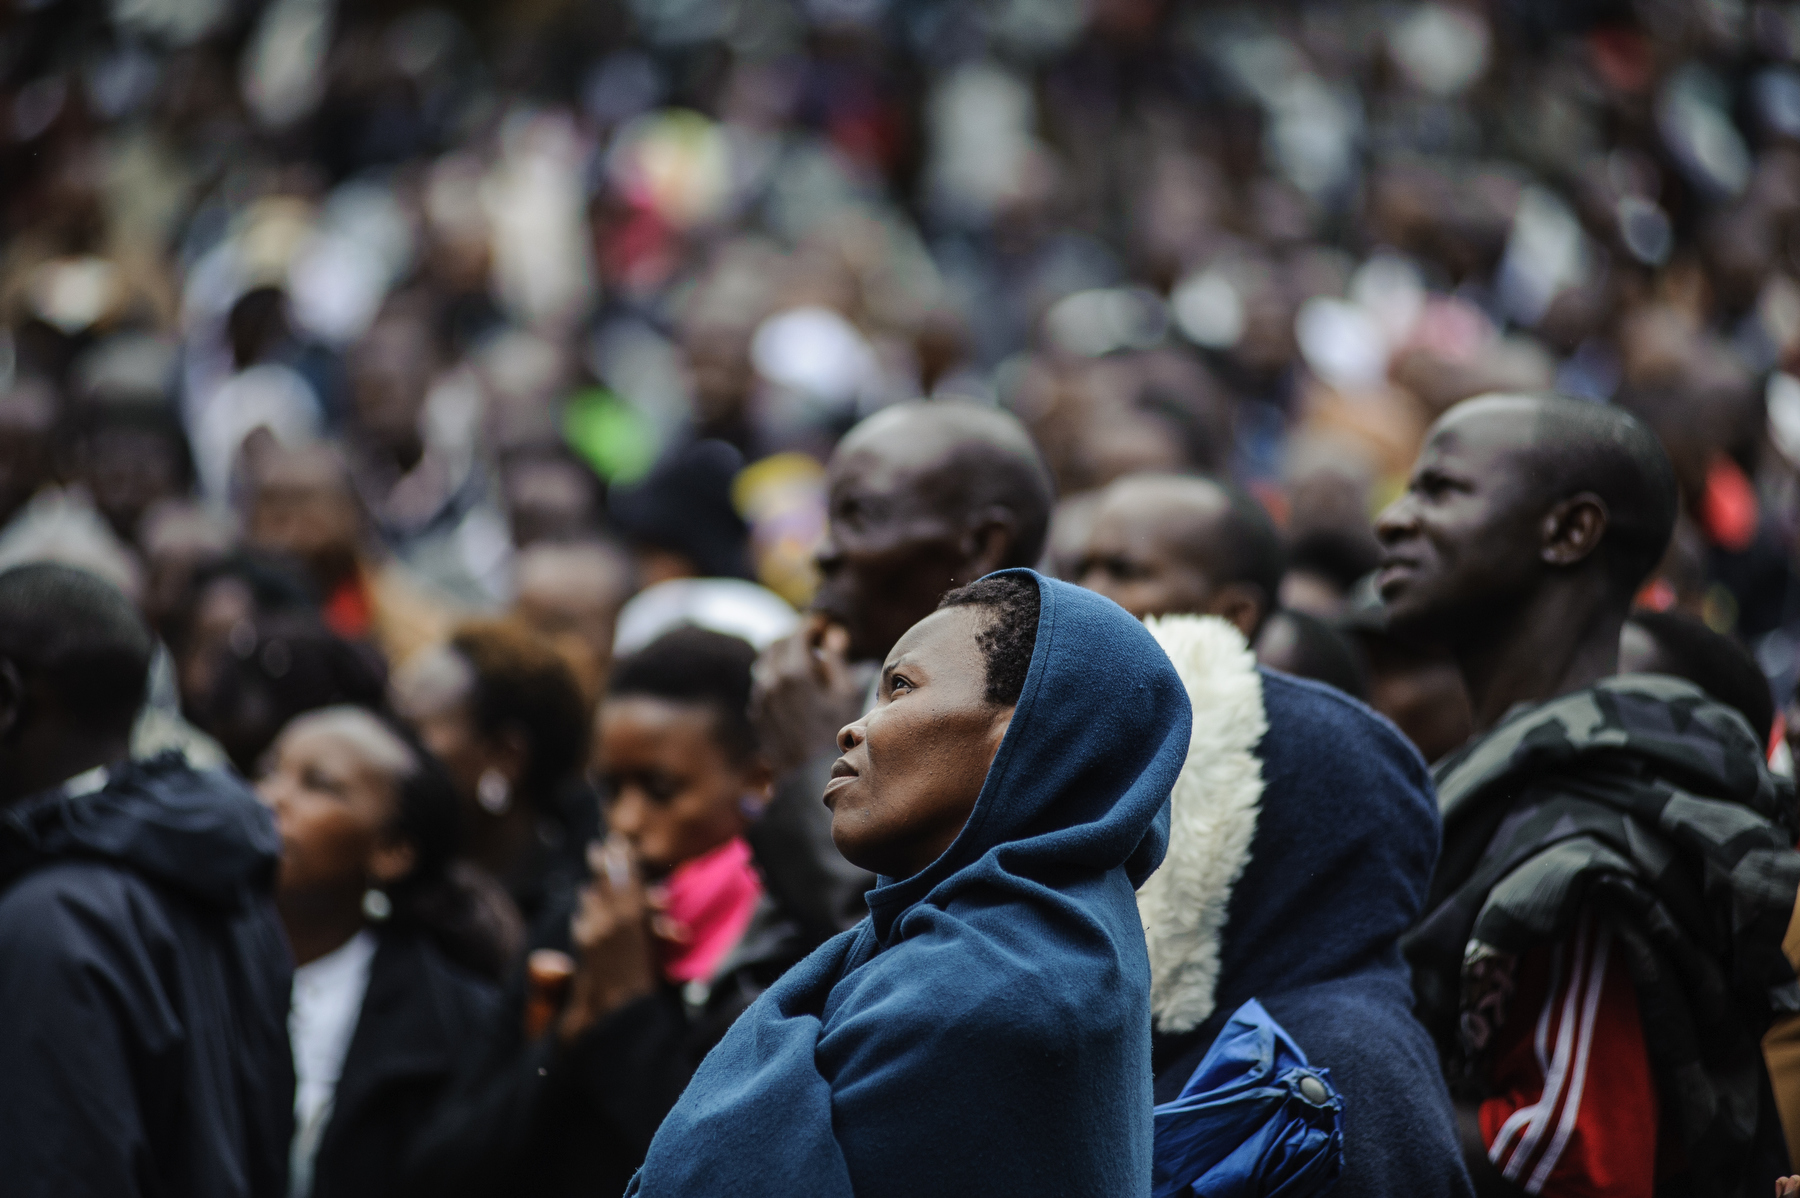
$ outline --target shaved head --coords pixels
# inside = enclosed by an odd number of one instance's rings
[[[861,422],[845,436],[834,457],[873,453],[895,472],[911,473],[915,486],[927,487],[941,514],[955,519],[989,506],[999,506],[1013,513],[1018,525],[1009,556],[1000,568],[1035,565],[1041,555],[1055,496],[1048,469],[1031,437],[1016,418],[997,409],[956,401],[920,401],[892,405]]]
[[[1607,506],[1607,530],[1601,549],[1624,588],[1634,591],[1658,565],[1673,534],[1678,508],[1678,488],[1673,468],[1660,442],[1646,424],[1618,407],[1557,397],[1489,396],[1462,405],[1466,418],[1506,419],[1509,412],[1531,420],[1531,442],[1524,455],[1532,485],[1542,499],[1551,502],[1590,490]]]
[[[1035,565],[1043,551],[1054,495],[1050,474],[1029,435],[1014,417],[995,409],[948,400],[896,404],[859,423],[839,444],[828,466],[828,535],[816,558],[823,579],[814,606],[849,630],[853,657],[880,658],[911,625],[931,614],[942,594],[996,569]]]
[[[1139,475],[1121,479],[1102,491],[1076,575],[1081,584],[1113,599],[1138,617],[1167,614],[1221,614],[1253,636],[1273,605],[1283,569],[1283,555],[1278,535],[1264,508],[1251,496],[1229,483],[1202,477],[1167,475]]]
[[[1546,585],[1578,577],[1592,578],[1622,616],[1637,588],[1662,558],[1676,519],[1677,487],[1667,457],[1649,428],[1619,408],[1554,397],[1492,394],[1459,404],[1437,422],[1422,450],[1407,493],[1382,514],[1376,529],[1384,548],[1380,587],[1395,627],[1454,647],[1460,638],[1481,635],[1482,621],[1506,616]]]

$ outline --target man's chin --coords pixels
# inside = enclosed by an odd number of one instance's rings
[[[1448,647],[1456,640],[1461,616],[1457,613],[1442,610],[1440,606],[1429,602],[1428,598],[1402,586],[1393,590],[1391,599],[1384,595],[1383,604],[1386,631],[1389,636],[1418,648],[1435,649]]]

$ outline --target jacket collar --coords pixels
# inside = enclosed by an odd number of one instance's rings
[[[1146,622],[1173,663],[1193,707],[1193,732],[1185,762],[1171,792],[1171,825],[1168,852],[1161,866],[1137,892],[1152,973],[1151,1003],[1156,1029],[1169,1034],[1189,1031],[1211,1016],[1220,975],[1221,943],[1233,890],[1250,861],[1263,792],[1262,764],[1255,750],[1268,729],[1260,672],[1239,630],[1218,617],[1172,616]]]

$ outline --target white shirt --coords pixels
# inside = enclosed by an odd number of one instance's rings
[[[334,1096],[367,989],[377,939],[366,928],[334,951],[294,970],[289,1026],[296,1075],[295,1130],[290,1157],[290,1194],[301,1197],[311,1192],[313,1158],[330,1115]]]

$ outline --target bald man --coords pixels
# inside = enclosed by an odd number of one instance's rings
[[[906,630],[933,611],[944,592],[1002,568],[1036,565],[1043,550],[1054,494],[1048,469],[1021,423],[997,409],[953,401],[925,401],[893,405],[857,424],[839,443],[828,464],[828,529],[815,558],[822,578],[811,615],[799,632],[769,647],[757,661],[752,711],[764,749],[784,779],[765,822],[793,804],[796,819],[815,818],[840,729],[863,713],[872,669]],[[805,895],[782,896],[789,907],[847,926],[863,915],[860,887],[867,876],[856,871],[816,891],[833,895],[829,912]],[[820,860],[834,870],[842,866],[827,843],[820,848]]]
[[[1331,684],[1361,699],[1365,689],[1355,648],[1334,627],[1305,615],[1277,611],[1277,595],[1285,565],[1280,538],[1262,504],[1238,487],[1207,477],[1148,474],[1123,478],[1099,492],[1073,570],[1073,579],[1142,617],[1178,613],[1219,616],[1239,629],[1266,667]]]
[[[1329,1069],[1346,1102],[1343,1173],[1334,1192],[1345,1198],[1459,1198],[1470,1193],[1450,1101],[1431,1040],[1412,1015],[1410,981],[1399,943],[1422,909],[1436,857],[1440,826],[1425,764],[1397,729],[1342,691],[1263,668],[1247,649],[1262,633],[1288,665],[1299,659],[1289,612],[1270,614],[1282,570],[1281,544],[1268,517],[1256,500],[1231,485],[1198,476],[1143,475],[1122,479],[1101,491],[1078,561],[1078,580],[1139,616],[1217,618],[1166,621],[1158,628],[1194,703],[1195,733],[1187,770],[1171,798],[1173,821],[1168,856],[1140,895],[1152,963],[1155,1093],[1160,1102],[1177,1097],[1211,1047],[1225,1019],[1254,995],[1315,1064]],[[1342,682],[1356,686],[1354,661],[1346,651]],[[1189,639],[1211,651],[1181,652]]]
[[[1178,613],[1218,615],[1236,626],[1252,643],[1273,608],[1284,564],[1279,538],[1262,505],[1241,490],[1208,478],[1170,475],[1137,475],[1122,479],[1103,489],[1076,572],[1080,584],[1110,597],[1138,617]]]
[[[1642,1195],[1764,1193],[1787,1162],[1758,1042],[1775,1009],[1800,1008],[1800,990],[1780,948],[1800,884],[1791,786],[1768,773],[1757,737],[1738,715],[1687,682],[1650,675],[1617,677],[1620,631],[1636,591],[1663,554],[1675,521],[1677,486],[1668,460],[1649,429],[1617,408],[1550,397],[1494,395],[1453,407],[1431,430],[1405,492],[1376,523],[1384,557],[1378,580],[1393,632],[1449,650],[1471,697],[1477,738],[1435,767],[1445,843],[1424,919],[1407,940],[1420,1010],[1461,1090],[1464,1140],[1478,1183],[1501,1193]]]

